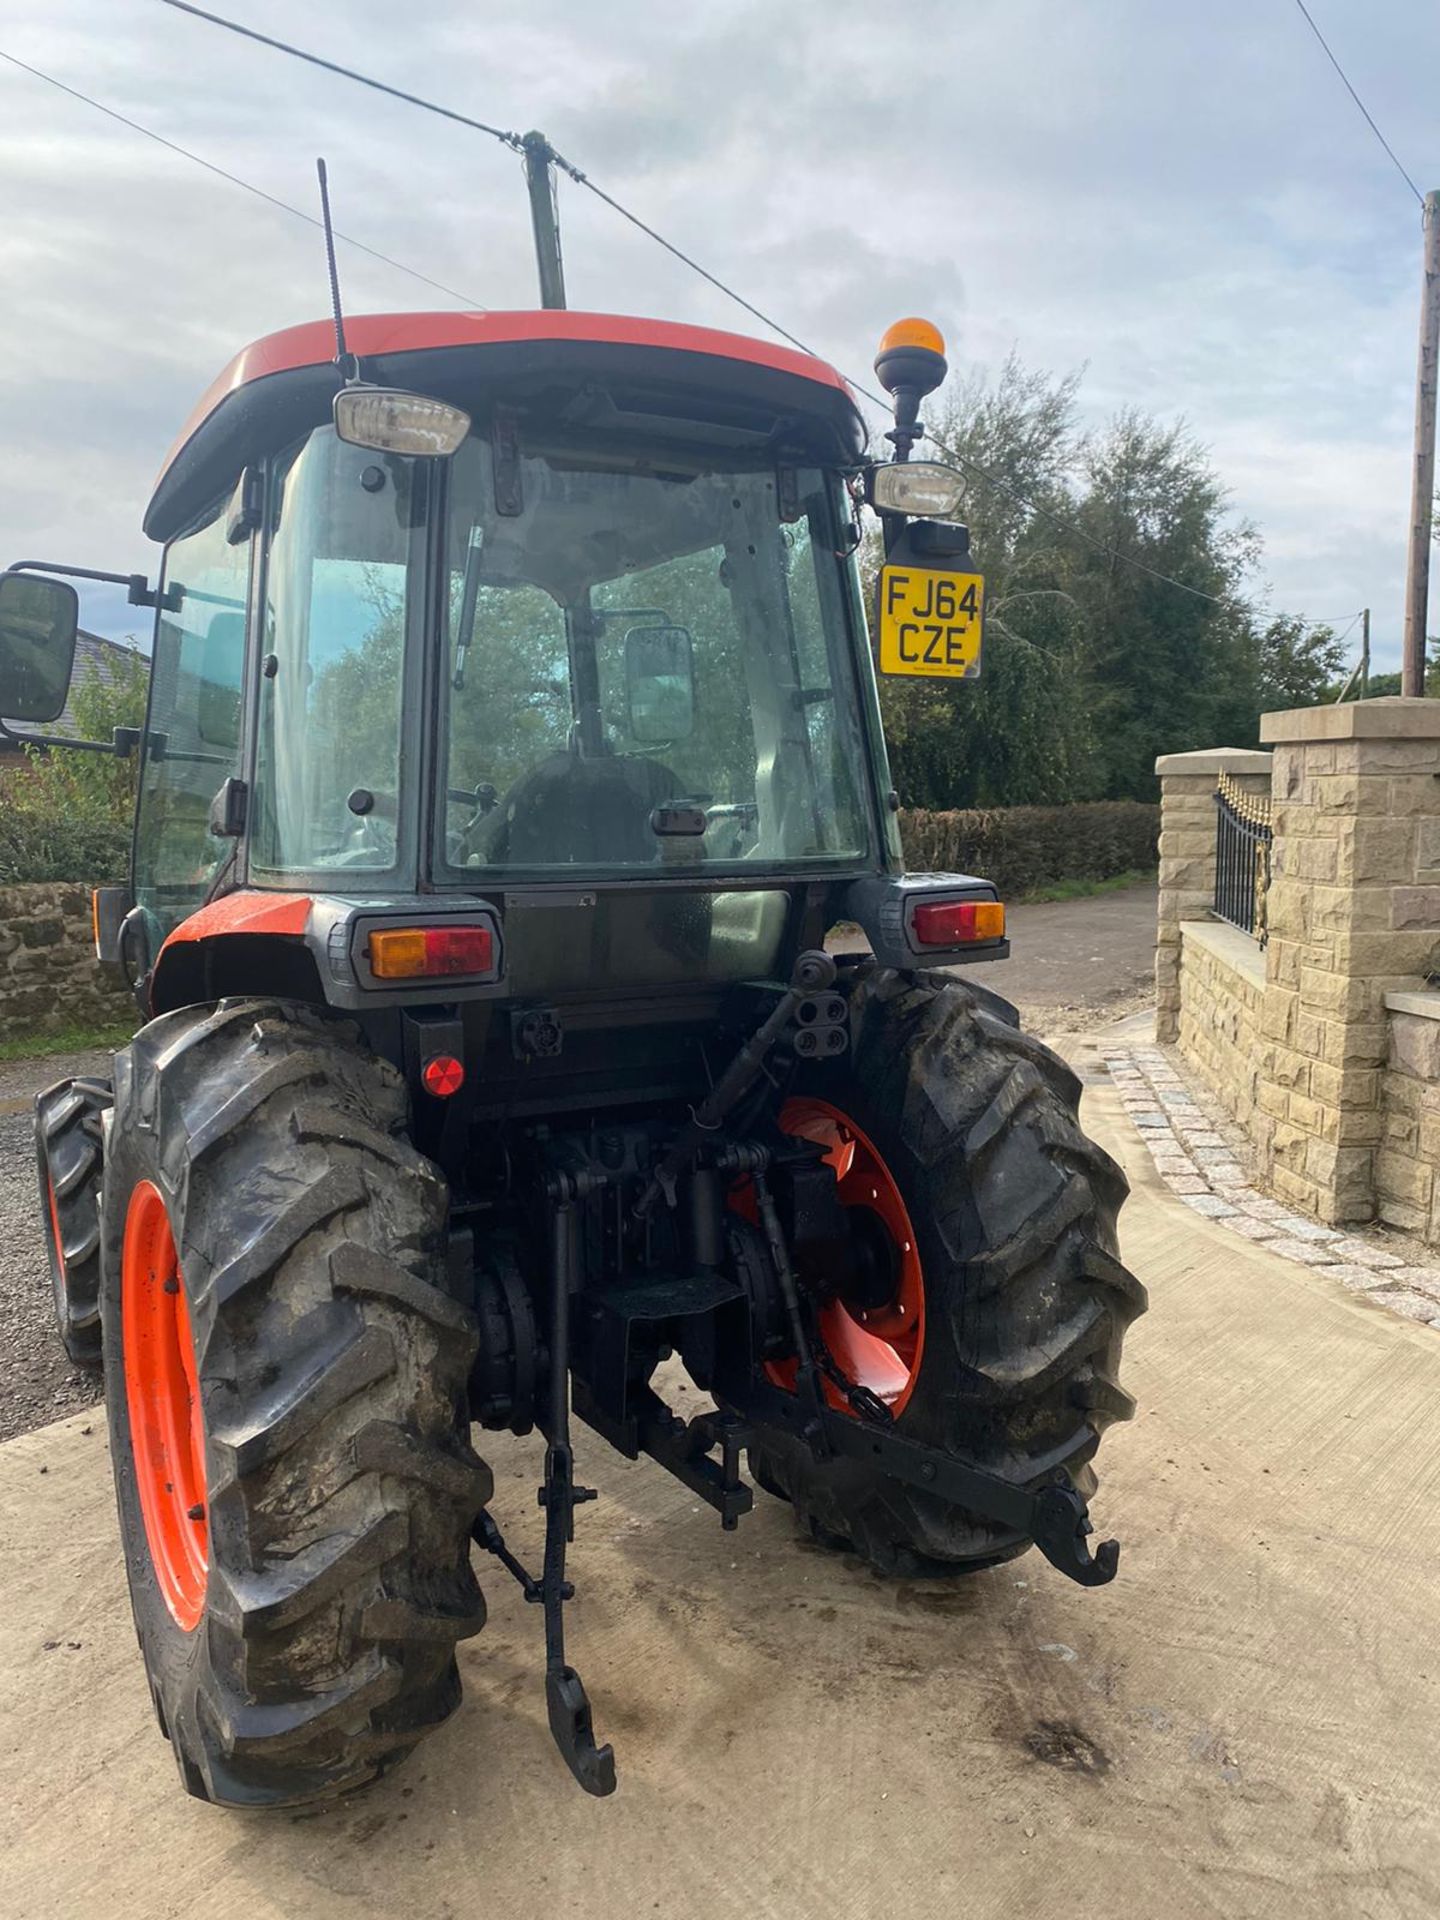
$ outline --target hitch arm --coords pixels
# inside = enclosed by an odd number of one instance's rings
[[[1085,1500],[1062,1468],[1037,1489],[1021,1487],[985,1469],[895,1434],[893,1430],[840,1413],[827,1405],[818,1415],[797,1396],[756,1382],[737,1393],[726,1390],[725,1398],[758,1424],[796,1429],[798,1438],[818,1418],[825,1446],[833,1454],[850,1456],[895,1479],[1029,1536],[1048,1561],[1059,1571],[1083,1586],[1105,1585],[1116,1576],[1120,1543],[1103,1541],[1092,1554],[1087,1541],[1093,1530]]]
[[[547,1711],[552,1737],[578,1783],[590,1794],[603,1797],[615,1791],[616,1781],[613,1747],[595,1741],[590,1704],[581,1678],[565,1657],[563,1608],[571,1592],[565,1574],[567,1544],[574,1538],[574,1506],[596,1498],[595,1490],[575,1485],[569,1426],[569,1320],[571,1296],[578,1278],[574,1176],[558,1173],[552,1176],[552,1301],[549,1395],[544,1482],[537,1495],[546,1515],[543,1569],[539,1584],[545,1623]]]

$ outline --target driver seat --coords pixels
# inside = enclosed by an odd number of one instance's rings
[[[645,757],[608,754],[594,759],[561,749],[521,776],[501,801],[479,842],[480,864],[517,867],[571,865],[591,867],[614,865],[647,866],[658,861],[660,845],[649,824],[653,808],[675,797],[679,783],[670,768]]]

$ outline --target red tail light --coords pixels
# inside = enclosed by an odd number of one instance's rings
[[[973,901],[919,903],[913,908],[912,925],[915,942],[922,946],[948,947],[1003,938],[1005,931],[1005,908],[1001,902]]]
[[[378,979],[399,979],[487,973],[493,966],[493,940],[490,928],[483,926],[433,926],[421,928],[386,929],[373,931],[369,936],[368,953],[371,972]]]

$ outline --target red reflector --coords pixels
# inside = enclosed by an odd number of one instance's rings
[[[917,905],[913,910],[912,926],[916,942],[923,946],[946,947],[1002,938],[1005,930],[1004,906],[997,901],[930,902]]]
[[[432,1057],[424,1063],[421,1076],[426,1091],[436,1098],[448,1098],[457,1092],[463,1084],[465,1076],[462,1063],[454,1056],[442,1054]]]

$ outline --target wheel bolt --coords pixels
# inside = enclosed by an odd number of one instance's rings
[[[198,1523],[205,1518],[205,1509],[204,1504],[198,1502],[187,1509],[187,1518]]]

